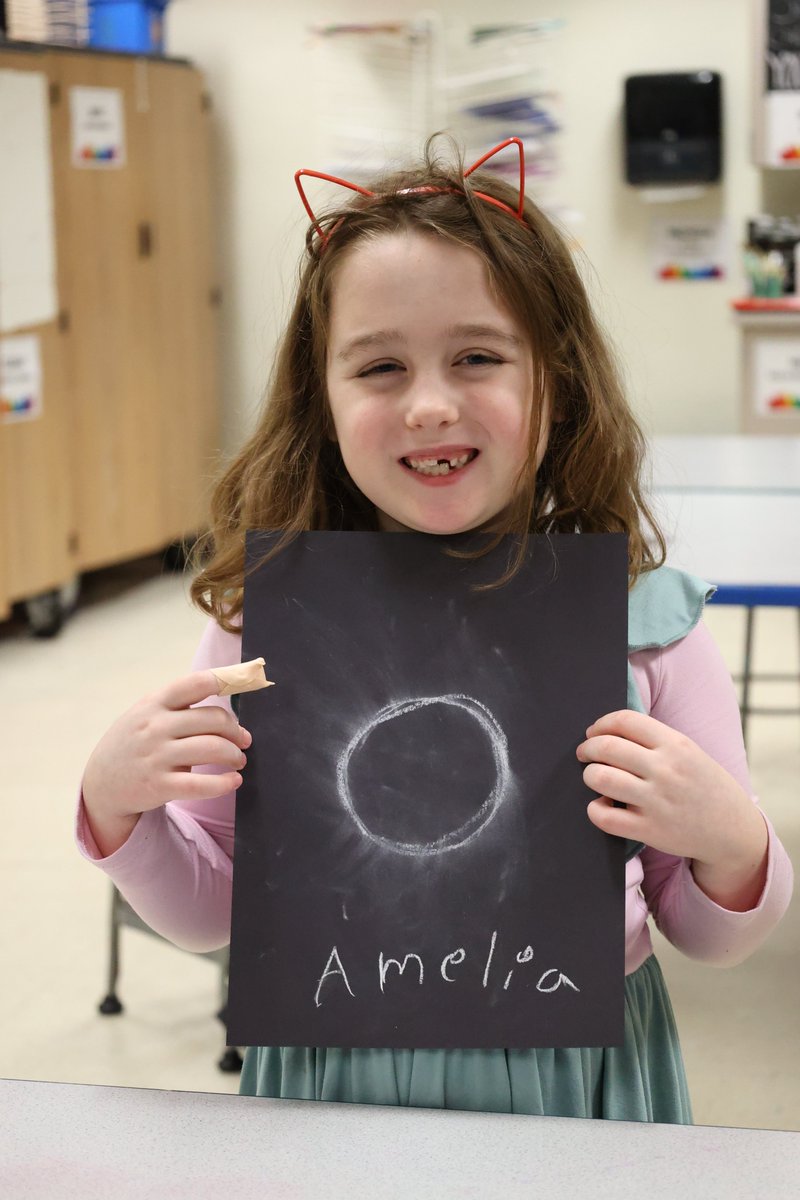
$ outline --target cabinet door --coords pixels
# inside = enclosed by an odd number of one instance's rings
[[[159,382],[153,344],[157,323],[148,182],[148,150],[153,118],[147,94],[146,64],[138,59],[53,51],[49,56],[51,77],[58,88],[52,110],[60,288],[71,326],[70,346],[74,394],[73,466],[81,569],[99,567],[149,552],[164,544],[160,486],[160,415]],[[110,89],[121,97],[123,152],[122,165],[76,165],[73,152],[74,106],[84,88]]]
[[[57,587],[69,581],[76,571],[72,485],[70,457],[74,452],[74,426],[68,348],[69,335],[58,321],[50,320],[45,323],[6,328],[0,337],[29,339],[42,374],[32,417],[18,420],[0,415],[0,619],[8,614],[10,603]],[[0,50],[0,70],[7,72],[35,72],[41,77],[43,94],[47,96],[47,57],[46,53]],[[14,186],[13,172],[18,161],[14,149],[11,163],[0,161],[4,186]],[[19,129],[26,129],[26,114],[20,114]],[[10,325],[6,308],[4,326]]]
[[[154,312],[157,316],[154,339],[159,391],[159,438],[155,453],[159,456],[163,527],[171,540],[202,530],[206,523],[209,482],[217,470],[219,396],[216,351],[218,293],[212,244],[209,116],[200,73],[186,65],[148,62],[148,92],[152,118],[148,170],[150,191],[149,208],[153,218]]]
[[[54,323],[17,331],[9,337],[33,338],[41,368],[41,412],[30,420],[4,421],[0,426],[0,499],[3,515],[2,526],[4,590],[8,600],[19,600],[56,588],[70,580],[75,573],[71,485],[69,470],[70,429],[67,392],[63,377],[64,356],[62,336]]]

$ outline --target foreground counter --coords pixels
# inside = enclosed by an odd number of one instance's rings
[[[262,1100],[234,1096],[11,1080],[0,1080],[0,1194],[5,1199],[135,1200],[190,1197],[194,1200],[305,1200],[312,1197],[381,1200],[390,1198],[487,1200],[560,1195],[606,1200],[672,1200],[681,1196],[718,1200],[765,1197],[775,1200],[800,1196],[800,1133],[641,1124]]]

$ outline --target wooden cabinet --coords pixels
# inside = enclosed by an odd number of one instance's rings
[[[0,425],[3,515],[0,519],[0,606],[48,588],[84,571],[151,552],[202,528],[218,442],[218,385],[215,346],[219,292],[212,253],[208,106],[200,73],[186,63],[45,48],[36,51],[0,48],[0,70],[33,70],[45,73],[49,85],[51,150],[55,216],[59,318],[41,333],[44,359],[44,402],[41,419]],[[121,97],[126,154],[122,166],[78,166],[73,163],[72,89],[111,88]]]
[[[73,472],[69,452],[71,425],[68,347],[57,318],[57,305],[40,324],[8,326],[9,298],[2,285],[7,273],[0,271],[0,333],[5,351],[8,337],[30,338],[36,348],[41,374],[41,406],[33,420],[11,420],[0,404],[0,619],[8,615],[12,601],[56,588],[75,574],[74,549]],[[40,100],[44,116],[42,128],[46,143],[48,92],[43,53],[13,53],[0,48],[0,70],[20,78],[22,72],[34,71],[40,74],[41,86],[25,89],[25,102]],[[21,166],[12,149],[12,162],[5,161],[9,140],[3,136],[0,157],[0,187],[11,190],[20,186],[16,173]],[[26,135],[24,115],[17,114],[13,103],[3,105],[3,120],[18,120]],[[20,234],[14,223],[0,240],[0,254],[10,249],[9,241]],[[4,218],[9,206],[4,201],[0,214]],[[47,158],[47,144],[42,147],[43,160]],[[19,260],[27,265],[27,254]],[[27,181],[23,171],[22,187]]]
[[[25,329],[39,339],[44,397],[41,416],[34,420],[0,424],[0,620],[7,616],[13,601],[57,588],[75,574],[72,472],[69,449],[71,434],[68,403],[67,367],[64,340],[55,322]]]

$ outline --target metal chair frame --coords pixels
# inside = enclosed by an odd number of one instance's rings
[[[120,931],[123,926],[139,930],[157,938],[176,949],[180,949],[149,927],[128,903],[112,883],[107,993],[97,1008],[102,1015],[117,1015],[125,1011],[117,993],[117,984],[120,972]],[[220,972],[220,1009],[216,1015],[225,1027],[228,990],[229,948],[224,947],[217,950],[200,953],[199,957],[207,958],[218,965]],[[217,1064],[220,1070],[233,1073],[241,1070],[242,1060],[238,1047],[226,1046]]]
[[[746,611],[743,665],[741,673],[733,676],[735,682],[741,683],[740,708],[744,741],[746,746],[749,720],[751,715],[800,715],[800,707],[755,707],[750,703],[751,686],[758,682],[800,682],[800,586],[777,586],[721,585],[712,599],[712,603],[744,607]],[[762,607],[787,607],[796,609],[798,620],[798,670],[794,672],[768,673],[754,673],[752,668],[755,634],[755,616],[757,609]]]

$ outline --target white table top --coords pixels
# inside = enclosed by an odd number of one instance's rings
[[[652,497],[655,512],[668,543],[668,564],[688,571],[714,584],[800,587],[800,494],[684,492],[662,491]]]
[[[766,493],[800,493],[800,436],[793,435],[771,436],[725,435],[670,435],[651,438],[651,458],[653,470],[653,486],[656,491],[758,491]]]
[[[651,440],[652,479],[651,501],[668,543],[668,563],[691,572],[715,584],[800,587],[800,437],[763,437],[730,435],[660,436]]]
[[[535,1196],[589,1197],[593,1200],[671,1200],[702,1195],[703,1200],[795,1200],[800,1193],[800,1133],[674,1126],[264,1100],[234,1096],[0,1080],[0,1192],[5,1200],[189,1200],[340,1200],[494,1200],[528,1200]]]

